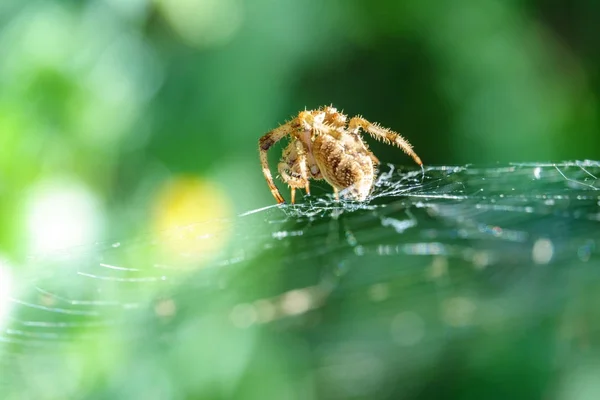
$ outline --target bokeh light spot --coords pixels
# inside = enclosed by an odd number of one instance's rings
[[[311,308],[312,302],[312,297],[310,291],[307,289],[300,289],[296,290],[293,290],[286,293],[282,296],[281,303],[281,308],[284,313],[288,315],[296,315],[301,314],[307,312]]]
[[[154,230],[160,234],[168,233],[161,243],[162,248],[171,254],[184,255],[192,262],[207,261],[227,244],[231,234],[230,223],[227,219],[233,215],[231,200],[221,187],[214,182],[195,177],[180,176],[165,182],[158,192],[153,204],[153,222]]]
[[[267,323],[271,321],[275,318],[276,314],[276,308],[270,300],[260,299],[262,300],[257,300],[254,304],[257,314],[257,318],[258,322],[263,323]]]
[[[532,250],[532,258],[534,263],[539,264],[548,264],[552,259],[554,252],[554,247],[552,242],[548,239],[543,238],[537,240],[534,244]]]
[[[240,28],[243,19],[241,3],[237,0],[156,0],[165,16],[175,31],[189,44],[199,47],[210,47],[223,45],[233,38]]]
[[[28,249],[31,253],[46,252],[96,242],[103,231],[103,212],[100,207],[99,201],[91,190],[81,182],[70,180],[53,179],[48,181],[43,181],[34,186],[30,193],[26,207],[28,240],[29,244]]]
[[[243,303],[235,306],[230,314],[230,318],[233,324],[237,327],[243,329],[248,328],[252,325],[257,321],[257,313],[255,308],[252,304]]]
[[[172,317],[176,314],[177,310],[177,306],[174,300],[169,298],[161,299],[155,304],[154,310],[157,316],[164,318],[168,318]]]
[[[391,326],[391,333],[395,342],[403,346],[412,346],[417,344],[421,341],[425,334],[425,324],[422,318],[417,314],[411,311],[407,311],[398,314],[393,318]]]
[[[462,327],[467,326],[473,323],[473,319],[477,308],[475,303],[470,299],[462,297],[453,297],[455,298],[450,298],[444,301],[442,305],[442,317],[445,323],[454,327]]]
[[[9,300],[12,290],[12,278],[9,272],[8,266],[0,259],[0,329],[2,328],[6,320],[9,313],[10,309],[11,302]]]
[[[385,300],[389,298],[389,285],[385,283],[377,283],[369,287],[368,292],[370,299],[374,302],[380,302]]]

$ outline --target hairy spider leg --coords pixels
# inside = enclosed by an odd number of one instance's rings
[[[304,179],[295,177],[289,174],[293,173],[293,169],[288,164],[284,162],[279,162],[278,167],[279,173],[284,182],[290,186],[291,194],[291,203],[294,204],[295,202],[295,196],[296,188],[306,187],[306,182]]]
[[[306,185],[305,179],[297,176],[298,174],[294,169],[294,167],[297,163],[291,166],[285,161],[281,161],[278,165],[278,171],[283,181],[289,185],[292,189],[305,187]]]
[[[259,151],[262,170],[270,190],[276,201],[281,204],[286,202],[275,185],[268,164],[268,159],[267,152],[272,146],[274,144],[290,133],[293,129],[293,121],[289,122],[274,129],[267,133],[259,139]]]
[[[327,133],[337,139],[341,139],[342,133],[339,129],[340,127],[344,131],[346,131],[344,122],[342,122],[346,120],[334,115],[330,118],[335,122],[331,127],[325,124],[316,124],[316,130]],[[368,155],[376,166],[380,164],[379,159],[369,150],[367,144],[358,136],[355,139]],[[348,129],[349,133],[354,133],[358,135],[358,128],[356,127],[352,130]],[[343,114],[335,113],[343,116]]]
[[[399,134],[392,131],[377,124],[374,124],[361,117],[356,116],[351,119],[348,125],[348,131],[354,133],[358,133],[360,128],[369,133],[374,138],[388,144],[393,144],[402,149],[407,155],[411,156],[416,163],[423,169],[423,164],[420,158],[414,151],[411,144]]]
[[[309,179],[307,167],[307,158],[305,150],[301,142],[300,142],[292,136],[292,140],[286,148],[284,149],[281,161],[278,164],[278,172],[283,181],[290,186],[292,197],[292,204],[295,204],[295,193],[297,188],[305,188],[309,195]]]
[[[301,141],[294,139],[294,141],[298,157],[298,160],[300,168],[300,172],[302,177],[305,181],[305,188],[307,195],[310,195],[310,189],[308,176],[307,169],[307,155],[303,144]]]
[[[344,128],[345,130],[347,120],[347,116],[340,112],[338,112],[336,108],[332,106],[327,106],[323,108],[325,115],[324,122],[338,128]]]

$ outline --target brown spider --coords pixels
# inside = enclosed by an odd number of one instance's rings
[[[363,202],[371,192],[376,174],[376,165],[380,164],[376,156],[371,152],[359,134],[361,128],[376,139],[399,147],[422,167],[422,161],[413,150],[411,145],[399,134],[370,122],[359,116],[346,121],[348,117],[332,106],[325,106],[316,110],[302,111],[292,120],[265,134],[259,141],[260,158],[264,175],[272,194],[280,205],[285,202],[275,185],[268,165],[267,152],[271,146],[287,135],[291,136],[290,142],[283,152],[281,160],[278,165],[278,170],[281,177],[291,188],[291,203],[295,203],[295,192],[297,188],[303,188],[310,194],[309,179],[325,179],[333,188],[336,197],[339,201],[339,191],[346,189],[350,197]]]

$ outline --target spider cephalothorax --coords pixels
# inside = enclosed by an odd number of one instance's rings
[[[360,135],[360,128],[377,139],[397,146],[413,158],[418,165],[422,166],[422,162],[407,141],[397,133],[370,122],[359,116],[351,118],[348,122],[347,116],[330,105],[316,110],[302,111],[295,118],[264,135],[259,141],[260,158],[264,175],[271,191],[278,203],[285,202],[275,185],[268,165],[267,152],[272,145],[284,137],[290,134],[290,142],[283,152],[281,160],[278,165],[278,170],[281,177],[291,188],[291,202],[295,203],[295,192],[297,188],[304,188],[309,195],[309,179],[324,179],[334,188],[335,196],[339,199],[339,191],[345,190],[350,197],[363,202],[371,192],[376,174],[376,167],[379,161],[369,149]]]

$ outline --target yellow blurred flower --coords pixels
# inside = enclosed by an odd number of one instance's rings
[[[198,267],[219,253],[227,244],[231,235],[231,218],[233,214],[233,208],[230,198],[218,184],[212,181],[190,176],[181,176],[173,178],[162,185],[153,203],[153,228],[161,237],[159,245],[172,262],[176,262],[178,266]]]

